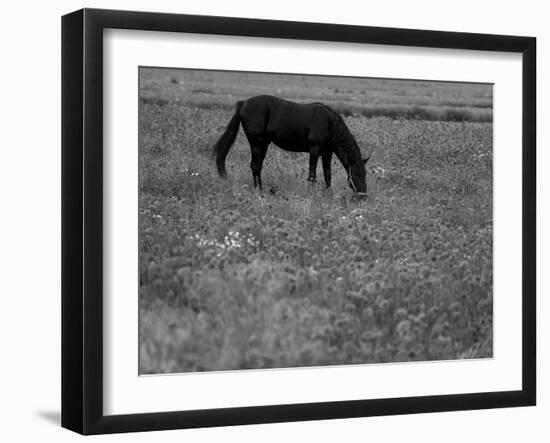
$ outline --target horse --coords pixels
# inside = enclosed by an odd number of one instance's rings
[[[341,116],[327,105],[317,102],[302,104],[268,95],[258,95],[243,101],[237,101],[234,114],[222,135],[212,149],[212,158],[215,162],[219,176],[223,178],[227,176],[225,161],[236,137],[241,124],[251,148],[251,168],[255,188],[262,189],[261,170],[268,146],[272,143],[284,150],[295,152],[309,152],[309,170],[308,181],[312,183],[316,182],[316,170],[319,157],[321,156],[325,183],[328,189],[331,185],[331,165],[332,155],[335,154],[346,171],[350,188],[359,196],[366,196],[367,191],[365,166],[370,157],[363,159],[357,143]]]

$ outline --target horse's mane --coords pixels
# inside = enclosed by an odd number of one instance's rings
[[[314,102],[314,104],[322,106],[325,109],[332,115],[331,124],[332,137],[336,143],[343,147],[348,148],[350,154],[354,157],[359,157],[352,159],[356,161],[361,160],[361,152],[355,138],[347,126],[342,116],[331,107],[321,102]]]

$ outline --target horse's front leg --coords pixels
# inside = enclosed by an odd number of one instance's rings
[[[308,181],[312,183],[314,183],[316,179],[316,172],[319,155],[319,147],[317,146],[312,148],[311,148],[310,152],[309,165],[309,170]]]
[[[324,177],[327,188],[331,188],[331,170],[332,150],[331,152],[327,152],[323,153],[322,158],[322,162]]]

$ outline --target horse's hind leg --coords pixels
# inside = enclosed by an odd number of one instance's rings
[[[257,188],[262,189],[261,172],[263,163],[269,143],[261,143],[255,142],[257,143],[251,144],[251,164],[250,164],[253,176],[254,182],[254,187]]]
[[[311,148],[310,152],[309,165],[309,170],[308,181],[312,183],[314,183],[316,179],[316,174],[317,164],[319,156],[319,146],[314,146],[316,147]]]

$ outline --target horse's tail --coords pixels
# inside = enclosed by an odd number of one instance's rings
[[[226,158],[236,138],[239,129],[240,119],[240,110],[244,102],[239,100],[236,105],[236,109],[234,114],[221,137],[214,146],[212,150],[212,159],[215,159],[216,164],[219,176],[223,178],[227,176],[225,165]]]

